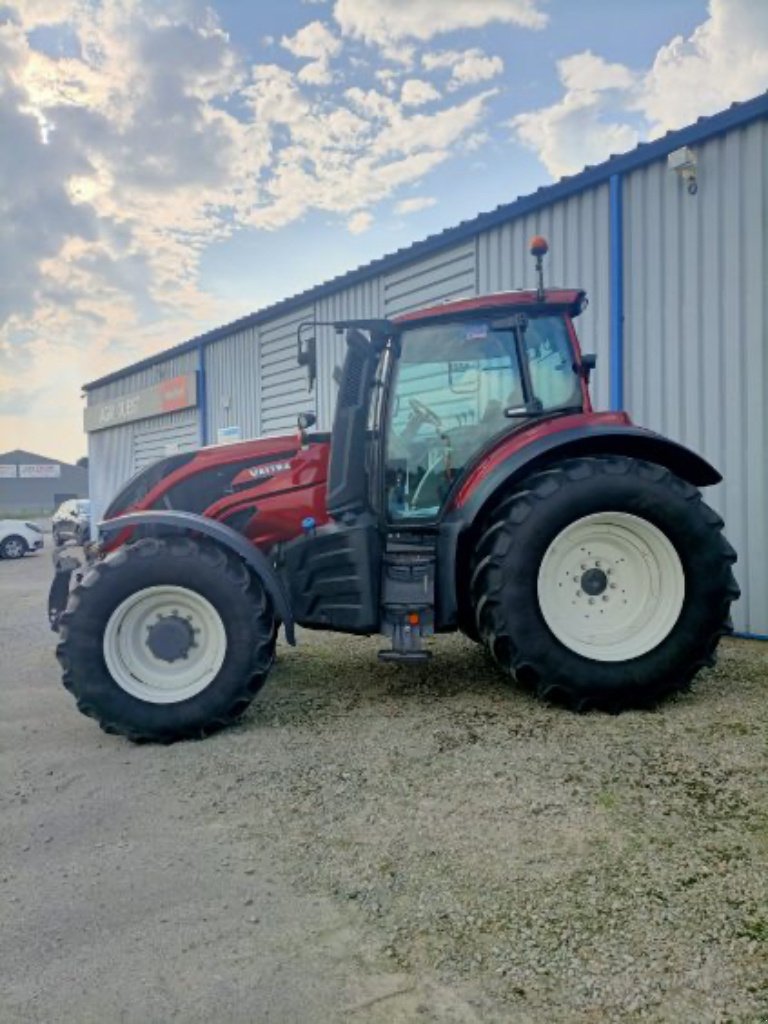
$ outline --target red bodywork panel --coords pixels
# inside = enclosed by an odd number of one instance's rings
[[[561,416],[532,424],[502,439],[470,472],[456,493],[451,503],[451,508],[459,508],[466,502],[473,491],[497,466],[529,444],[543,437],[553,435],[559,432],[580,427],[604,426],[609,427],[631,425],[631,420],[625,412],[592,413],[593,412]]]
[[[538,312],[546,312],[548,307],[566,308],[572,316],[578,315],[584,305],[585,291],[577,289],[547,289],[543,302],[537,296],[537,292],[532,290],[519,290],[457,300],[403,314],[392,319],[396,323],[408,323],[421,320],[446,317],[504,307],[533,307]]]
[[[311,516],[318,526],[328,521],[325,503],[327,472],[330,444],[325,438],[302,445],[297,435],[288,435],[202,448],[188,461],[164,477],[139,501],[119,510],[118,514],[167,507],[162,500],[178,486],[215,471],[222,482],[220,496],[203,508],[192,510],[211,518],[225,522],[241,510],[253,509],[251,517],[240,530],[258,546],[267,549],[277,542],[291,539],[300,534],[302,520]],[[130,530],[110,537],[103,550],[113,550],[130,538]]]

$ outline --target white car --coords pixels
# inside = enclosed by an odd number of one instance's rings
[[[42,530],[35,524],[28,522],[4,519],[0,521],[0,558],[7,559],[19,559],[29,552],[42,549],[44,544]]]

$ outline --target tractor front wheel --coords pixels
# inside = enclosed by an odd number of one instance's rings
[[[700,492],[661,466],[630,458],[610,456],[565,460],[531,476],[492,513],[477,547],[470,584],[478,631],[496,661],[543,698],[559,701],[579,711],[596,708],[612,711],[651,705],[670,693],[687,688],[700,668],[711,663],[720,636],[730,631],[729,607],[739,593],[731,568],[736,556],[722,534],[722,519],[701,500]]]
[[[119,549],[92,568],[72,592],[60,622],[60,642],[56,652],[64,671],[63,684],[75,695],[80,711],[97,719],[104,730],[138,740],[170,741],[207,735],[232,721],[244,711],[264,683],[274,658],[275,626],[271,604],[259,582],[240,559],[214,543],[177,536],[145,538]]]

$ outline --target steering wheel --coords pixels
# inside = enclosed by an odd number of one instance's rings
[[[440,417],[428,407],[418,399],[410,396],[409,403],[414,413],[422,419],[431,423],[438,429],[442,427],[442,421]]]

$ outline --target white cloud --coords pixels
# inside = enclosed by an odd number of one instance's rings
[[[401,101],[404,106],[409,106],[413,107],[423,105],[429,102],[440,98],[440,94],[436,88],[430,83],[419,79],[408,79],[403,84],[401,90]]]
[[[373,216],[370,212],[364,211],[358,211],[351,216],[347,222],[348,231],[353,234],[359,234],[368,230],[371,226],[373,222]]]
[[[315,86],[328,84],[333,81],[333,74],[330,68],[330,59],[338,55],[342,47],[342,43],[321,21],[313,21],[300,29],[291,37],[284,36],[281,40],[281,46],[296,57],[309,59],[310,63],[303,66],[298,73],[298,81]]]
[[[304,26],[291,37],[282,36],[281,45],[295,56],[318,60],[329,58],[339,53],[342,45],[341,41],[320,21],[313,21]]]
[[[448,88],[453,90],[469,84],[474,84],[492,79],[504,71],[504,62],[499,56],[489,56],[476,47],[463,51],[445,51],[427,52],[422,55],[422,64],[426,70],[450,69],[451,75]]]
[[[548,19],[538,8],[535,0],[335,0],[334,15],[344,34],[359,38],[371,44],[383,45],[406,39],[428,40],[439,34],[462,29],[477,29],[493,23],[512,24],[532,29],[543,28]]]
[[[510,123],[519,140],[534,151],[554,177],[575,173],[587,164],[601,162],[612,153],[626,151],[643,138],[657,136],[695,121],[698,117],[716,113],[734,102],[748,99],[768,88],[768,4],[745,0],[710,0],[708,16],[687,40],[679,35],[660,48],[651,66],[644,71],[609,62],[587,50],[558,62],[558,71],[565,90],[561,99],[550,106],[518,115]]]
[[[563,99],[549,107],[517,115],[510,123],[521,142],[536,152],[551,175],[556,178],[575,173],[588,164],[601,161],[613,152],[621,152],[634,146],[639,139],[638,129],[619,120],[612,119],[613,113],[621,117],[624,110],[616,106],[616,90],[620,91],[621,99],[634,82],[631,72],[621,65],[609,63],[587,51],[558,61],[558,73],[566,89]]]
[[[394,205],[395,214],[406,215],[420,211],[435,206],[437,201],[434,197],[428,197],[414,197],[401,200]]]
[[[709,16],[687,39],[677,36],[659,50],[652,66],[644,76],[636,105],[651,125],[651,134],[656,135],[691,122],[700,116],[717,112],[732,102],[750,98],[768,88],[768,5],[760,0],[709,0]]]

